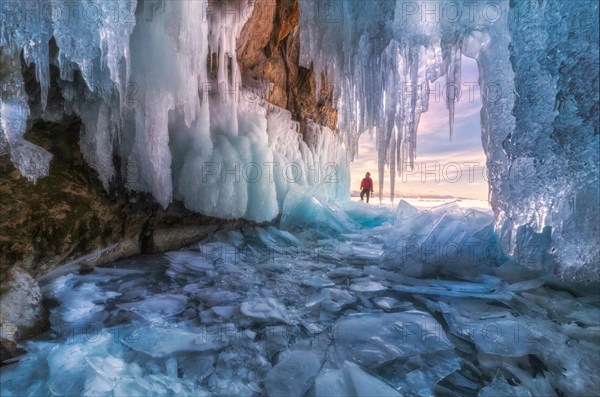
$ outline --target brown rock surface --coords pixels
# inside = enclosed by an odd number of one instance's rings
[[[54,123],[38,123],[26,133],[26,139],[49,150],[54,156],[50,164],[50,172],[47,177],[39,179],[36,184],[31,183],[12,166],[9,156],[0,156],[0,195],[2,199],[0,207],[0,269],[3,274],[15,265],[20,266],[34,276],[39,276],[61,265],[77,259],[81,267],[88,268],[124,257],[181,248],[221,230],[237,227],[246,222],[230,222],[197,214],[183,208],[178,202],[164,210],[149,197],[121,190],[113,192],[112,197],[107,195],[96,175],[84,162],[78,144],[79,121],[74,121],[67,127]]]
[[[43,299],[37,282],[24,270],[16,266],[10,269],[3,278],[0,290],[0,359],[3,360],[21,353],[16,343],[35,335],[47,329],[47,313],[42,304]]]
[[[49,150],[54,156],[51,162],[49,175],[33,184],[19,174],[18,170],[12,166],[9,156],[0,156],[0,194],[2,198],[0,209],[0,269],[3,273],[12,266],[19,265],[35,276],[42,274],[61,264],[124,239],[133,238],[141,233],[142,225],[149,215],[143,211],[133,211],[126,206],[110,200],[94,173],[84,162],[78,146],[79,122],[75,121],[67,126],[51,123],[37,123],[26,133],[26,139]]]
[[[312,69],[308,69],[299,65],[300,48],[299,19],[300,13],[297,0],[282,0],[275,2],[268,0],[257,0],[252,15],[246,23],[237,42],[238,61],[241,68],[244,84],[255,82],[271,83],[266,99],[270,102],[280,107],[288,109],[295,120],[311,119],[315,122],[335,130],[337,126],[337,112],[331,91],[326,76],[321,76],[324,80],[323,88],[317,97],[316,92],[315,75]]]

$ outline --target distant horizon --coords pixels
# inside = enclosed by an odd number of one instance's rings
[[[439,199],[443,200],[448,199],[473,200],[488,201],[487,199],[483,199],[474,197],[459,196],[451,195],[422,194],[412,193],[406,194],[402,194],[398,193],[394,195],[394,199],[401,199],[405,198],[412,199]],[[350,197],[360,197],[360,191],[356,190],[352,190],[350,193]],[[385,192],[382,197],[390,200],[391,196],[389,192]],[[378,199],[379,197],[376,192],[370,199]]]
[[[480,93],[478,89],[464,93],[456,103],[454,134],[451,142],[448,134],[449,126],[447,104],[438,94],[430,97],[429,110],[421,115],[417,136],[417,155],[414,169],[407,168],[402,178],[396,171],[395,197],[452,197],[487,201],[489,190],[486,171],[486,158],[481,140],[480,112],[481,106]],[[359,137],[358,152],[350,166],[351,182],[351,191],[357,191],[366,172],[370,172],[374,183],[375,192],[379,190],[378,164],[375,136],[365,132]],[[478,81],[479,76],[475,60],[462,56],[462,81],[469,86]],[[390,197],[389,174],[389,165],[385,166],[383,197]],[[433,93],[440,86],[445,86],[445,80],[441,79],[430,84]]]

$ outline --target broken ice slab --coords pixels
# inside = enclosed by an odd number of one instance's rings
[[[304,304],[304,307],[310,310],[314,309],[314,308],[318,307],[319,304],[329,297],[328,293],[325,291],[319,291],[318,293],[310,295],[306,300]]]
[[[415,308],[411,302],[401,301],[392,297],[377,297],[372,300],[379,308],[386,310],[393,310],[398,309],[411,310]]]
[[[510,300],[513,294],[500,286],[492,284],[484,284],[458,281],[444,280],[422,280],[416,285],[395,285],[390,288],[395,291],[408,293],[452,297],[470,297],[483,299],[504,300]]]
[[[368,245],[354,245],[349,247],[351,252],[345,253],[345,257],[352,262],[358,262],[362,264],[371,262],[372,263],[377,263],[383,252],[382,246],[374,246],[370,244]]]
[[[110,355],[106,356],[97,354],[85,358],[86,362],[101,376],[105,379],[110,381],[114,381],[124,376],[127,365],[123,359]]]
[[[463,394],[467,392],[471,394],[479,388],[479,384],[468,378],[464,376],[459,372],[455,371],[446,377],[445,380],[446,381],[456,388],[463,390]]]
[[[600,326],[600,311],[599,307],[598,296],[594,297],[590,302],[586,302],[584,297],[578,298],[565,291],[555,291],[549,288],[545,288],[534,293],[525,292],[520,295],[529,302],[534,303],[545,309],[549,316],[557,322],[560,323],[577,322],[585,325],[586,328],[596,327]]]
[[[341,369],[333,368],[323,368],[315,380],[314,397],[332,397],[355,396],[359,397],[382,396],[399,396],[403,395],[383,379],[376,375],[368,372],[356,364],[348,361],[342,362]]]
[[[143,318],[152,322],[164,322],[165,318],[173,316],[182,313],[185,309],[187,305],[187,297],[182,295],[163,294],[161,295],[155,295],[146,299],[134,302],[116,304],[118,307],[124,310],[130,311],[139,315]]]
[[[464,214],[465,212],[458,204],[458,200],[452,200],[454,201],[447,202],[431,208],[427,210],[433,214],[440,215],[455,215],[459,216]]]
[[[329,294],[329,300],[326,300],[323,305],[328,311],[332,309],[327,305],[331,304],[341,307],[347,304],[355,303],[356,299],[355,294],[349,291],[336,288],[330,288],[326,290]]]
[[[380,313],[347,315],[336,322],[334,326],[333,335],[336,351],[340,359],[349,360],[367,367],[373,367],[400,357],[408,357],[428,353],[453,349],[453,345],[448,339],[441,325],[428,313],[415,310],[397,313]]]
[[[343,210],[351,220],[363,227],[372,228],[379,226],[385,222],[392,222],[394,219],[394,215],[388,208],[376,206],[367,206],[362,203],[350,201],[345,203],[344,202]]]
[[[391,289],[400,291],[414,287],[411,291],[416,291],[417,288],[421,288],[424,293],[430,293],[435,295],[445,291],[450,291],[454,293],[476,294],[479,295],[499,292],[509,288],[505,288],[501,279],[487,275],[481,275],[476,278],[477,282],[450,280],[416,278],[381,269],[375,266],[368,266],[364,268],[365,273],[376,279],[381,279],[399,283]]]
[[[208,378],[208,383],[211,393],[210,395],[247,397],[257,396],[261,390],[257,382],[263,378],[271,367],[269,363],[257,350],[252,348],[248,349],[235,346],[222,351],[218,356],[215,365],[215,372]]]
[[[353,279],[353,283],[350,287],[350,289],[356,292],[377,292],[389,289],[381,283],[376,281],[358,279],[360,280],[355,283]]]
[[[350,381],[354,391],[353,395],[360,397],[375,396],[398,397],[402,396],[397,390],[383,380],[376,376],[367,372],[354,363],[347,361],[344,362],[344,367],[346,375]]]
[[[304,285],[316,288],[330,287],[335,285],[335,283],[324,275],[320,275],[312,278],[308,280],[302,282]]]
[[[204,288],[197,292],[196,296],[205,304],[209,306],[227,305],[230,304],[235,303],[242,297],[239,293],[218,288],[214,287],[209,288]]]
[[[277,238],[288,243],[288,244],[297,245],[297,246],[301,245],[301,241],[292,234],[290,232],[276,228],[273,226],[269,226],[266,230]]]
[[[203,324],[209,324],[218,322],[220,323],[231,319],[238,311],[238,306],[215,306],[210,309],[202,311],[200,314],[200,319]]]
[[[281,240],[276,238],[273,234],[260,227],[256,227],[255,230],[257,233],[259,239],[265,247],[271,250],[278,252],[282,252],[284,247]]]
[[[243,302],[241,305],[240,310],[243,315],[251,319],[261,321],[267,321],[278,320],[286,323],[289,322],[285,307],[273,298],[256,298],[252,300]]]
[[[534,279],[517,282],[510,284],[506,289],[513,292],[521,292],[526,291],[537,288],[543,285],[546,281],[546,277],[542,277]]]
[[[327,276],[334,279],[345,278],[354,278],[363,276],[364,274],[362,270],[357,268],[345,266],[340,266],[333,269],[326,273]]]
[[[90,368],[87,363],[86,359],[91,356],[98,355],[106,355],[108,349],[115,346],[113,336],[109,330],[103,330],[95,334],[91,340],[89,334],[76,336],[64,343],[58,344],[42,346],[42,350],[37,353],[46,356],[47,362],[47,378],[50,395],[81,395],[84,390],[87,376],[90,372]],[[44,367],[38,367],[36,372],[40,377],[46,370]]]
[[[413,276],[425,276],[429,273],[448,273],[462,278],[474,272],[478,274],[477,267],[495,264],[499,254],[490,255],[489,248],[496,246],[495,237],[493,230],[493,216],[488,213],[475,210],[463,210],[453,204],[414,213],[396,223],[393,232],[387,233],[383,239],[386,248],[379,261],[380,265]]]
[[[278,273],[284,273],[292,268],[292,264],[281,260],[276,260],[274,261],[268,261],[256,265],[256,268],[263,270],[267,272]]]
[[[359,227],[343,210],[336,205],[324,199],[309,195],[299,189],[288,192],[285,199],[280,223],[280,227],[285,230],[291,230],[304,229],[312,226],[317,234],[326,237],[346,233],[350,233]]]
[[[536,351],[542,339],[539,327],[540,322],[526,316],[516,316],[508,309],[490,305],[484,302],[460,299],[452,301],[451,305],[439,301],[440,307],[453,335],[475,342],[478,349],[486,353],[507,356],[522,356]]]
[[[50,318],[53,328],[58,329],[66,329],[65,324],[77,324],[77,327],[83,331],[86,325],[91,323],[100,324],[105,320],[108,314],[105,310],[105,302],[122,294],[112,291],[106,291],[97,285],[103,281],[107,281],[112,278],[108,276],[96,276],[87,278],[72,274],[57,278],[44,287],[43,291],[46,296],[55,299],[62,304],[55,307],[50,310]],[[94,280],[98,282],[84,282],[84,280]]]
[[[423,280],[423,282],[415,286],[417,287],[427,289],[427,288],[451,291],[458,293],[466,293],[481,294],[492,293],[500,288],[496,285],[492,284],[484,284],[472,283],[464,281],[444,280]],[[403,287],[407,287],[412,285],[397,285],[392,288],[398,288],[398,291],[401,291]]]
[[[225,319],[229,319],[235,314],[237,310],[237,306],[215,306],[210,309],[214,312],[214,313],[221,317]]]
[[[528,397],[532,396],[531,392],[527,388],[520,385],[511,385],[503,378],[497,375],[494,380],[489,384],[480,390],[478,397],[496,397],[500,396],[507,397]]]
[[[336,397],[351,396],[353,392],[353,386],[346,381],[343,371],[338,369],[324,368],[319,374],[315,380],[315,384],[314,393],[315,397]]]
[[[30,181],[34,182],[39,178],[45,177],[49,174],[50,162],[54,156],[49,152],[41,147],[21,139],[18,142],[13,144],[10,149],[11,153],[11,159],[15,167],[19,169],[20,173]]]
[[[278,252],[284,252],[287,247],[301,247],[301,242],[294,235],[286,231],[278,229],[272,226],[265,229],[260,227],[256,227],[255,230],[257,232],[259,240],[268,248],[274,250]]]
[[[426,397],[434,395],[433,391],[437,383],[453,372],[461,369],[461,359],[453,352],[446,352],[443,354],[431,354],[421,356],[422,363],[419,368],[408,373],[402,383],[407,390],[411,390],[416,394],[420,396]]]
[[[330,312],[337,312],[341,310],[343,306],[352,303],[356,301],[356,296],[352,292],[336,288],[328,288],[320,291],[318,294],[314,294],[308,297],[304,305],[309,311],[314,309],[320,306],[323,309]]]
[[[402,221],[406,220],[412,217],[417,214],[419,210],[404,200],[401,200],[397,207],[396,212],[396,219]]]
[[[223,334],[220,332],[209,330],[205,328],[167,328],[151,326],[147,326],[138,329],[126,338],[123,338],[122,343],[134,350],[144,353],[155,358],[168,357],[179,353],[198,352],[198,353],[215,351],[224,348],[227,344],[223,339]]]
[[[313,382],[319,371],[321,366],[321,362],[315,354],[309,351],[295,350],[287,355],[283,356],[279,362],[275,365],[267,375],[264,381],[264,386],[268,396],[302,397],[312,386]]]
[[[200,274],[207,271],[214,270],[214,258],[210,255],[196,251],[174,251],[165,253],[165,255],[168,259],[170,264],[169,269],[177,274]]]

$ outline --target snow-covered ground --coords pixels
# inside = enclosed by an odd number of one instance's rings
[[[85,275],[68,274],[44,281],[43,290],[51,305],[52,332],[26,344],[27,354],[10,366],[3,367],[0,388],[1,396],[46,395],[145,396],[151,395],[304,396],[419,396],[592,395],[600,389],[598,332],[600,312],[597,291],[561,284],[552,277],[526,269],[506,258],[497,247],[490,211],[448,203],[420,210],[403,201],[396,207],[349,202],[337,205],[315,197],[301,195],[287,201],[279,227],[256,227],[220,234],[184,250],[123,260]]]

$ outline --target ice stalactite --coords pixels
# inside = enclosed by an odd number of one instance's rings
[[[475,26],[486,24],[481,16],[475,20],[470,20],[467,26],[449,23],[440,17],[440,2],[411,3],[402,1],[365,2],[340,0],[326,3],[300,0],[302,14],[301,25],[302,48],[301,61],[313,64],[317,71],[325,70],[333,82],[340,107],[339,128],[345,132],[351,156],[355,154],[358,137],[362,132],[372,127],[376,127],[379,168],[379,194],[383,191],[386,165],[390,168],[390,190],[392,194],[395,174],[413,166],[416,156],[417,132],[421,114],[427,111],[430,91],[429,84],[446,75],[449,86],[448,90],[449,131],[452,138],[454,119],[454,103],[460,95],[460,61],[462,54],[462,34]],[[422,14],[421,8],[433,11],[439,15]]]
[[[35,179],[48,173],[49,153],[22,140],[29,114],[28,98],[23,86],[19,58],[21,51],[26,64],[34,64],[41,91],[41,117],[47,120],[60,119],[64,113],[74,114],[82,119],[80,145],[84,158],[95,170],[107,191],[117,174],[130,190],[150,193],[165,208],[175,199],[183,201],[186,207],[204,214],[224,218],[244,218],[260,221],[272,220],[282,208],[286,191],[323,183],[322,178],[328,164],[333,162],[341,169],[346,167],[344,144],[331,131],[315,127],[321,136],[313,147],[303,142],[297,123],[292,122],[290,112],[270,106],[259,95],[243,85],[237,61],[236,41],[253,10],[253,0],[244,0],[221,3],[190,1],[162,1],[148,2],[79,0],[71,3],[34,3],[39,9],[33,10],[17,2],[2,3],[2,57],[15,64],[10,73],[2,73],[2,151],[11,151],[13,160],[28,178]],[[59,69],[58,88],[64,100],[64,109],[46,108],[49,83],[49,68]],[[333,190],[330,184],[319,190],[340,198],[349,178],[346,174]],[[51,38],[58,49],[56,56],[49,56]],[[316,159],[324,161],[317,166]]]
[[[598,228],[590,225],[598,223],[598,83],[589,79],[598,75],[597,4],[593,2],[574,10],[570,3],[550,2],[425,1],[417,2],[394,0],[373,2],[346,0],[324,2],[301,0],[302,62],[313,65],[318,72],[324,69],[335,86],[340,109],[339,126],[345,132],[351,155],[355,154],[357,138],[364,131],[376,126],[380,193],[383,188],[386,168],[394,165],[400,173],[415,162],[417,130],[421,114],[427,111],[431,83],[444,76],[447,83],[442,93],[448,109],[450,139],[454,132],[454,108],[460,94],[472,89],[461,81],[461,55],[477,59],[482,100],[481,133],[490,190],[490,201],[496,213],[496,227],[506,252],[531,267],[545,269],[579,278],[598,279]],[[394,189],[390,171],[390,191]]]
[[[448,61],[444,62],[448,64],[448,70],[446,78],[446,103],[449,114],[449,133],[450,139],[452,139],[454,130],[455,106],[456,102],[460,99],[461,83],[461,46],[456,44],[449,46],[447,53]]]
[[[18,47],[13,43],[1,42],[3,45],[0,55],[2,63],[2,69],[0,85],[0,155],[10,154],[12,162],[22,175],[34,183],[40,177],[47,175],[49,171],[49,166],[52,156],[48,151],[23,139],[25,133],[30,112],[20,67],[21,65]]]
[[[21,52],[26,65],[35,65],[35,75],[40,87],[40,104],[46,120],[54,120],[56,115],[46,112],[50,82],[50,65],[58,67],[63,84],[63,96],[67,101],[69,110],[80,114],[85,124],[82,133],[82,151],[86,159],[98,172],[105,188],[114,174],[112,163],[112,143],[114,136],[111,129],[119,114],[114,112],[118,107],[112,92],[114,87],[122,87],[127,79],[120,62],[128,57],[128,46],[129,36],[135,24],[135,3],[122,0],[115,2],[96,2],[88,0],[79,0],[71,2],[3,2],[1,11],[0,46],[4,57],[12,57],[11,62],[3,62],[3,66],[12,76],[2,75],[2,91],[3,119],[15,121],[11,125],[5,125],[3,129],[11,147],[11,158],[22,174],[33,180],[47,175],[51,156],[47,151],[23,140],[29,115],[28,97],[23,85],[20,58]],[[76,69],[85,83],[85,90],[78,90],[73,83]],[[49,43],[52,38],[59,49],[56,57],[50,57]],[[13,111],[8,114],[5,107],[16,101],[20,103],[17,114]],[[22,148],[27,148],[30,154],[24,154]]]

